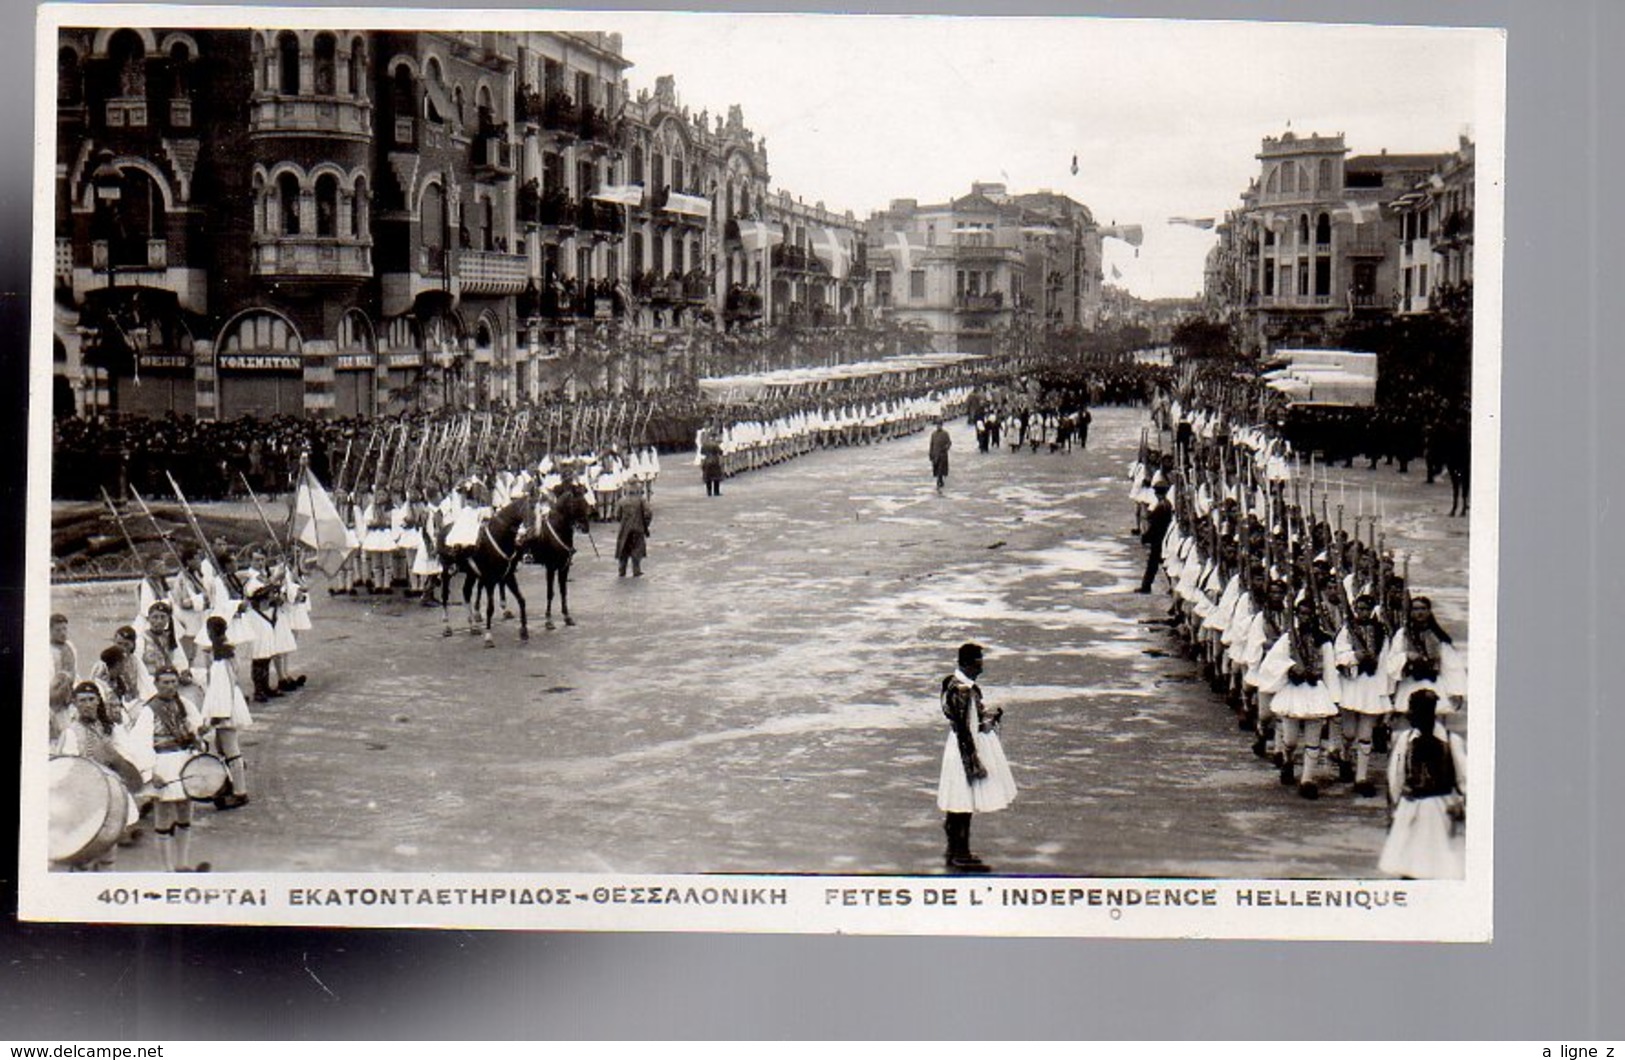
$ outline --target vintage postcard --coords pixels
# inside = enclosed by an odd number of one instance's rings
[[[1491,937],[1505,35],[1495,29],[1043,18],[45,6],[40,9],[24,748],[20,805],[21,915],[29,920],[624,930],[1484,941]]]

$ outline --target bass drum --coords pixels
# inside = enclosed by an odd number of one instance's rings
[[[191,799],[197,801],[211,801],[224,790],[229,778],[229,772],[223,760],[213,754],[199,753],[190,758],[181,769],[180,780],[185,794]]]
[[[58,756],[51,759],[48,769],[50,782],[49,805],[48,851],[51,862],[66,866],[79,866],[96,862],[115,846],[132,814],[133,802],[124,783],[114,771],[90,759],[76,756]]]

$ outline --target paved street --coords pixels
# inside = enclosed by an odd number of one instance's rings
[[[1144,553],[1132,536],[1124,476],[1144,418],[1140,409],[1098,411],[1087,452],[980,455],[965,424],[953,424],[953,469],[946,496],[932,490],[924,434],[877,447],[823,452],[727,481],[720,498],[705,497],[696,468],[669,457],[657,491],[647,578],[616,579],[611,525],[596,528],[597,549],[582,541],[571,592],[577,627],[543,631],[541,571],[524,570],[534,635],[521,645],[515,621],[501,624],[494,651],[464,633],[445,640],[438,615],[397,597],[330,599],[318,583],[315,623],[298,658],[310,686],[261,709],[247,744],[255,801],[229,815],[201,807],[193,852],[224,870],[928,873],[941,870],[942,834],[933,796],[946,731],[935,692],[963,639],[987,645],[986,697],[1007,711],[1003,738],[1022,794],[1007,812],[977,817],[972,842],[999,872],[1023,875],[1371,876],[1386,824],[1381,800],[1356,800],[1342,784],[1313,804],[1282,787],[1158,625],[1166,599],[1133,594]],[[1411,571],[1461,645],[1466,642],[1466,520],[1446,518],[1450,487],[1358,465],[1341,474],[1352,490],[1378,483],[1388,508],[1391,544],[1419,550]],[[81,586],[56,591],[85,659],[133,606],[133,593]],[[120,868],[156,868],[150,839],[121,853]]]

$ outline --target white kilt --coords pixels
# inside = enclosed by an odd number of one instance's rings
[[[1455,828],[1446,808],[1451,796],[1434,796],[1420,799],[1402,799],[1397,803],[1389,833],[1379,858],[1378,869],[1387,875],[1420,879],[1465,879],[1465,828]]]
[[[956,736],[949,731],[943,756],[938,795],[938,809],[951,813],[993,812],[1005,808],[1015,799],[1017,789],[997,732],[981,732],[973,729],[972,736],[977,755],[988,776],[972,783],[967,779]]]

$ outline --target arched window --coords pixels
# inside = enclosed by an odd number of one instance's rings
[[[298,353],[302,350],[299,335],[282,317],[266,312],[251,312],[240,318],[220,343],[219,352],[225,353],[248,352],[263,352]]]
[[[337,90],[336,65],[337,60],[336,39],[331,33],[321,33],[315,38],[314,47],[313,90],[316,95],[333,96]]]
[[[478,207],[478,221],[480,233],[480,249],[487,251],[495,250],[495,212],[492,200],[488,196],[479,200]]]
[[[299,44],[296,34],[285,30],[277,37],[277,43],[279,62],[279,92],[285,95],[297,95],[300,91],[300,59]]]
[[[164,237],[163,219],[164,207],[162,192],[153,179],[143,170],[133,167],[121,169],[120,197],[114,202],[113,230],[109,234],[109,247],[114,265],[144,267],[148,265],[148,247],[150,241]]]
[[[292,173],[284,172],[277,179],[277,196],[280,219],[280,230],[283,235],[298,235],[301,229],[300,222],[300,192],[299,181]]]
[[[466,126],[465,96],[461,86],[457,86],[454,90],[453,97],[453,104],[456,122],[459,127]]]
[[[431,55],[424,67],[425,80],[429,88],[425,102],[425,117],[432,123],[443,124],[446,119],[435,101],[437,90],[443,90],[443,79],[438,61]],[[440,95],[439,99],[444,100],[444,95]]]
[[[657,192],[666,185],[666,171],[665,156],[657,149],[652,155],[651,170],[649,177],[649,187],[652,192]]]
[[[57,94],[58,104],[72,106],[82,102],[83,94],[78,53],[73,48],[60,48],[58,59],[58,77]]]
[[[687,191],[684,182],[684,161],[681,156],[676,156],[672,159],[671,168],[671,185],[674,192],[681,193]]]
[[[444,192],[438,183],[427,185],[423,191],[420,212],[421,243],[424,247],[438,249],[445,245],[446,207]]]
[[[350,224],[350,235],[356,239],[364,239],[368,230],[368,218],[367,214],[368,190],[366,179],[360,176],[355,183],[354,193],[351,199]]]
[[[747,183],[741,186],[740,214],[747,217],[751,215],[751,200],[750,185]]]
[[[491,91],[487,85],[481,84],[478,89],[476,98],[477,104],[477,117],[479,126],[482,130],[497,125],[497,116],[494,109]]]
[[[170,71],[171,99],[184,100],[191,98],[190,83],[190,69],[192,57],[187,42],[177,40],[170,49]]]
[[[145,51],[141,37],[132,30],[121,30],[114,34],[109,43],[108,51],[112,69],[117,73],[117,95],[122,98],[137,98],[146,96]]]
[[[338,234],[338,180],[332,173],[323,173],[315,182],[316,233],[318,237],[335,238]]]
[[[394,116],[398,118],[410,118],[416,115],[416,96],[413,73],[404,63],[396,67],[390,82],[391,88],[390,102]]]
[[[645,159],[644,150],[641,144],[635,144],[632,149],[628,179],[629,183],[641,185],[645,184]]]
[[[351,96],[358,98],[363,98],[365,94],[363,90],[365,79],[365,48],[361,39],[357,38],[352,44],[348,74],[348,91]]]
[[[373,352],[375,343],[373,330],[366,316],[361,310],[353,308],[346,311],[339,324],[337,343],[339,349]]]
[[[1300,245],[1307,244],[1309,239],[1309,223],[1307,214],[1301,214],[1299,218],[1298,235],[1298,241]]]
[[[1318,186],[1321,192],[1325,192],[1333,189],[1333,167],[1330,159],[1321,159],[1318,164]]]
[[[1331,222],[1328,214],[1322,213],[1318,215],[1316,226],[1316,243],[1322,245],[1329,245],[1331,241]]]

